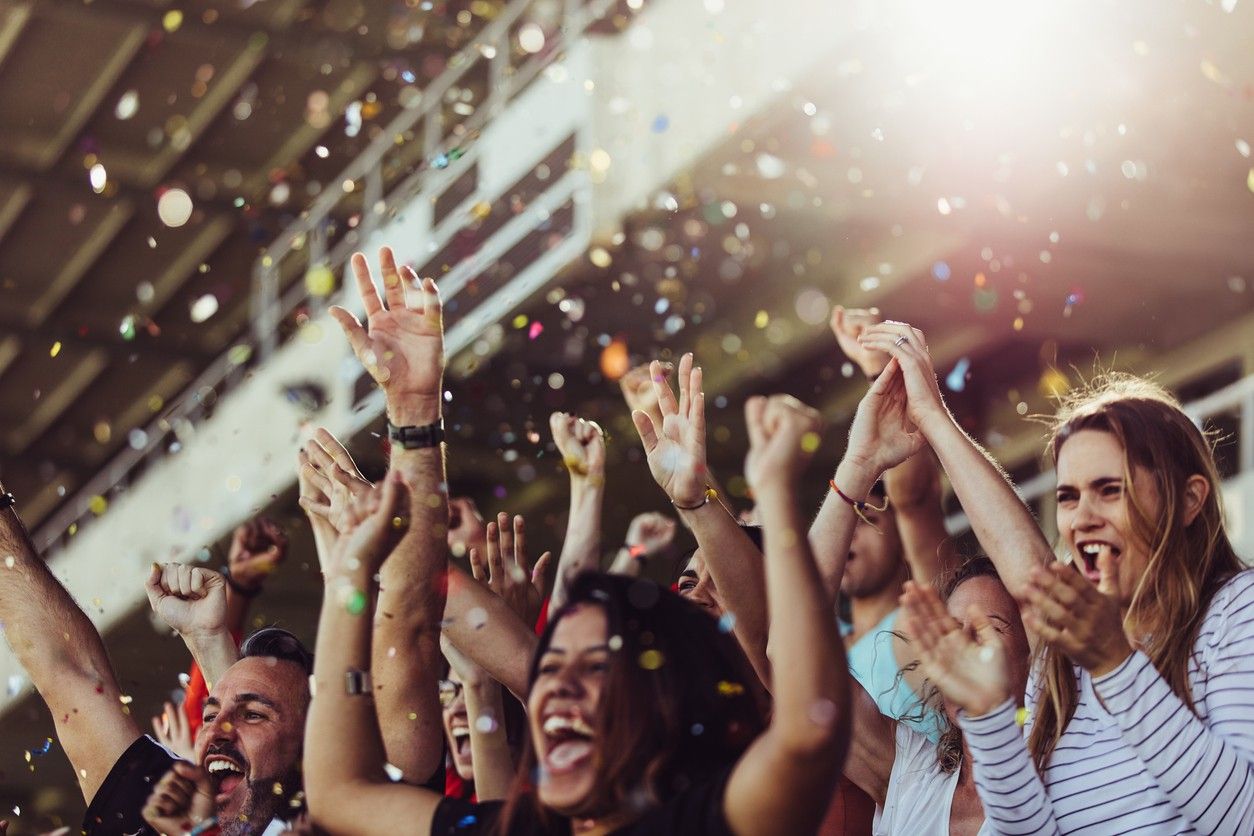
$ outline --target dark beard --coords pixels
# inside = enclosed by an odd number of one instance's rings
[[[294,765],[282,778],[263,778],[246,782],[248,794],[243,804],[240,814],[228,820],[219,821],[219,836],[260,836],[273,819],[292,820],[304,809],[303,802],[293,807],[292,800],[303,796],[302,778],[298,764]],[[276,782],[282,787],[282,793],[275,793],[274,789]]]

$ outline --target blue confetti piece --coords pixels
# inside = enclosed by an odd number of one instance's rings
[[[652,132],[657,133],[664,133],[669,127],[669,118],[663,114],[659,114],[653,121],[651,127]]]
[[[719,630],[723,633],[731,633],[734,628],[736,621],[735,615],[729,612],[721,616],[718,623]]]
[[[947,388],[954,392],[962,392],[965,388],[966,383],[970,367],[970,360],[966,357],[959,359],[950,373],[946,376],[946,384]]]
[[[935,279],[942,282],[947,281],[951,278],[951,270],[948,264],[944,261],[936,261],[932,267],[932,273]]]
[[[472,814],[468,814],[459,820],[457,823],[457,828],[467,828],[473,825],[477,822],[476,816]]]

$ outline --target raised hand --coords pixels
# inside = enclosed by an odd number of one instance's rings
[[[1122,613],[1117,596],[1116,562],[1109,545],[1103,544],[1096,560],[1100,579],[1096,586],[1079,572],[1075,566],[1056,562],[1047,567],[1035,566],[1030,569],[1023,619],[1025,627],[1047,643],[1056,647],[1095,677],[1108,673],[1120,665],[1133,652],[1124,629]]]
[[[634,367],[625,375],[619,381],[624,400],[632,413],[638,410],[647,414],[659,426],[662,420],[659,407],[658,394],[653,379],[652,363],[646,363]],[[662,382],[669,385],[669,380],[674,372],[674,365],[668,362],[660,362],[658,366]]]
[[[200,822],[216,813],[212,785],[207,771],[191,763],[176,761],[168,772],[155,785],[142,811],[143,818],[156,832],[164,834],[180,834],[187,833]]]
[[[841,306],[835,306],[831,312],[830,327],[843,353],[868,377],[875,377],[883,371],[891,356],[886,353],[865,347],[859,342],[859,338],[865,330],[884,321],[877,308],[863,309],[846,309]]]
[[[973,604],[968,611],[968,628],[964,627],[948,613],[934,589],[907,580],[900,602],[904,615],[903,628],[917,649],[921,670],[950,703],[976,716],[989,712],[1010,698],[1010,676],[1003,639],[986,615]]]
[[[471,548],[476,548],[485,541],[487,529],[485,522],[474,500],[468,497],[449,497],[449,521],[447,539],[450,551],[455,557],[467,557]]]
[[[344,518],[345,526],[332,553],[327,572],[328,582],[335,576],[347,576],[373,578],[391,551],[410,528],[410,502],[409,489],[399,472],[391,470],[378,486],[350,497]]]
[[[343,330],[356,356],[385,392],[389,418],[397,425],[428,424],[438,420],[440,414],[444,351],[441,299],[433,279],[420,279],[408,265],[398,270],[391,248],[382,247],[379,254],[386,306],[375,285],[365,256],[359,252],[352,255],[351,263],[366,316],[364,327],[352,313],[337,305],[329,310]],[[419,285],[418,289],[407,292],[407,285]]]
[[[645,411],[635,410],[632,417],[645,449],[650,470],[656,482],[676,505],[691,506],[700,504],[704,500],[709,481],[706,459],[706,441],[702,369],[694,365],[692,353],[685,353],[681,359],[678,372],[680,397],[676,400],[658,361],[651,363],[650,367],[662,420],[660,428]]]
[[[866,328],[859,338],[859,344],[867,349],[886,353],[898,361],[905,385],[909,418],[921,428],[930,420],[938,418],[948,419],[948,411],[943,400],[932,361],[923,332],[902,322],[889,321]]]
[[[745,410],[750,446],[745,465],[745,476],[751,487],[757,492],[767,485],[794,485],[819,445],[822,420],[819,412],[789,395],[774,395],[769,398],[759,396],[751,398],[746,402]]]
[[[236,528],[233,536],[228,555],[228,570],[231,580],[249,594],[259,592],[266,578],[273,572],[286,556],[287,537],[276,523],[268,518],[258,517]]]
[[[574,483],[586,482],[603,483],[605,467],[606,451],[604,432],[598,424],[566,413],[555,412],[550,415],[550,428],[555,444]]]
[[[160,565],[155,563],[144,586],[153,611],[174,630],[183,636],[192,638],[212,636],[226,632],[226,582],[222,575],[212,570],[175,563]]]
[[[677,522],[668,516],[655,512],[644,512],[632,519],[627,531],[625,545],[636,555],[647,557],[655,556],[665,550],[673,543],[677,529]]]
[[[908,459],[920,450],[926,442],[909,417],[905,383],[897,361],[893,357],[859,403],[850,431],[846,456],[865,463],[875,473],[883,473]]]
[[[177,706],[168,701],[164,703],[163,712],[152,718],[152,726],[158,741],[177,756],[188,761],[195,761],[194,745],[187,716],[182,706]]]
[[[543,602],[546,570],[552,556],[550,552],[543,553],[532,568],[529,564],[526,554],[525,521],[521,515],[513,516],[512,523],[508,514],[499,513],[497,520],[487,523],[484,552],[486,562],[477,548],[469,551],[472,576],[502,598],[527,625],[535,625]]]
[[[318,428],[303,449],[302,476],[322,498],[302,494],[298,501],[309,517],[324,520],[336,538],[344,533],[349,523],[351,502],[373,488],[372,484],[362,476],[350,454],[331,433],[323,428]]]

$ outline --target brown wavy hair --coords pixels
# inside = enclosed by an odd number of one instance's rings
[[[736,640],[699,607],[652,581],[586,571],[572,582],[567,603],[551,618],[540,638],[530,669],[529,688],[534,687],[540,661],[559,622],[577,607],[591,605],[604,609],[608,634],[614,640],[595,720],[594,789],[584,805],[584,815],[601,815],[620,810],[645,811],[686,788],[712,778],[732,765],[766,727],[767,705],[765,694]],[[533,782],[540,766],[534,745],[528,733],[515,779],[494,832],[506,834],[537,827],[547,833],[569,833],[568,821],[542,807]]]
[[[1183,411],[1178,401],[1158,384],[1127,374],[1107,373],[1064,398],[1053,421],[1048,451],[1055,466],[1065,441],[1082,429],[1111,433],[1124,450],[1123,475],[1132,535],[1150,549],[1146,570],[1135,588],[1124,625],[1139,638],[1138,646],[1181,700],[1196,714],[1187,677],[1197,633],[1213,598],[1223,584],[1244,568],[1226,533],[1220,490],[1221,481],[1213,455],[1214,438],[1200,430]],[[1063,652],[1038,644],[1040,684],[1028,745],[1039,772],[1044,771],[1078,704],[1078,684],[1073,664]],[[1193,475],[1202,475],[1211,488],[1199,512],[1188,525],[1184,525],[1186,483]],[[1133,488],[1132,474],[1135,466],[1143,468],[1153,483],[1162,505],[1152,517]]]

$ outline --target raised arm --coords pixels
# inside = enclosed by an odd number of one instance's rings
[[[509,745],[505,720],[504,696],[502,687],[483,670],[458,651],[446,640],[442,640],[442,649],[452,671],[456,673],[460,681],[467,714],[475,796],[478,802],[505,799],[515,774],[515,766]]]
[[[745,406],[751,446],[744,471],[756,498],[763,523],[767,598],[771,620],[774,707],[769,728],[754,742],[732,771],[724,798],[724,812],[733,832],[744,836],[761,833],[798,833],[815,831],[823,817],[845,756],[850,722],[849,674],[843,648],[833,615],[833,603],[823,586],[801,523],[796,483],[818,442],[820,426],[818,413],[788,396],[752,399]]]
[[[762,682],[770,687],[770,666],[766,651],[768,624],[762,555],[713,490],[707,465],[704,396],[701,367],[694,366],[692,353],[685,353],[678,366],[679,397],[677,401],[656,360],[653,375],[662,422],[659,427],[646,412],[637,410],[632,417],[645,449],[651,474],[695,537],[727,610],[735,616],[733,631]]]
[[[566,533],[559,559],[550,602],[551,611],[557,611],[565,602],[568,582],[583,571],[599,568],[601,555],[602,510],[605,492],[605,444],[604,433],[598,424],[564,413],[555,412],[550,417],[550,428],[556,446],[570,477],[570,503]]]
[[[202,672],[209,689],[239,658],[238,649],[228,629],[226,580],[221,574],[208,569],[176,563],[162,565],[154,564],[145,588],[152,610],[172,629],[180,635]]]
[[[441,299],[433,279],[420,280],[411,268],[398,269],[391,249],[384,247],[379,256],[386,303],[379,296],[364,255],[357,253],[350,259],[368,322],[364,328],[345,308],[333,307],[330,311],[344,331],[355,354],[385,392],[388,423],[397,428],[417,428],[422,441],[392,442],[390,467],[401,474],[409,486],[411,528],[383,569],[376,615],[372,672],[389,762],[401,769],[407,783],[427,781],[440,763],[442,734],[437,689],[439,665],[439,623],[444,612],[445,589],[441,579],[447,563],[448,502],[442,440],[442,383],[444,352]]]
[[[442,630],[445,637],[459,650],[496,680],[521,699],[526,699],[529,665],[538,641],[532,626],[524,622],[502,598],[455,567],[450,566],[448,572],[448,594]]]
[[[1030,569],[1053,561],[1053,553],[1032,514],[1015,492],[1005,473],[961,428],[945,406],[922,332],[903,323],[888,322],[869,328],[861,337],[861,343],[871,349],[888,352],[898,361],[904,373],[911,417],[936,453],[981,545],[992,560],[1008,590],[1019,600],[1026,596]]]
[[[676,520],[656,512],[644,512],[634,517],[628,527],[624,544],[619,550],[608,573],[636,577],[642,573],[644,564],[652,559],[675,554],[674,540],[677,529]]]
[[[353,499],[354,515],[348,533],[342,533],[328,562],[323,603],[318,627],[311,703],[307,722],[303,768],[307,801],[313,825],[328,832],[350,834],[393,834],[398,822],[406,822],[409,832],[428,833],[440,795],[425,788],[392,783],[384,770],[385,761],[392,762],[392,756],[386,755],[372,696],[380,693],[377,682],[371,689],[368,671],[372,663],[371,621],[356,604],[376,592],[379,569],[398,536],[404,536],[413,522],[408,516],[412,498],[398,471],[391,471],[378,488]],[[437,758],[443,749],[439,739],[431,743]],[[439,726],[439,715],[427,719]]]
[[[141,733],[131,716],[122,711],[121,694],[101,638],[91,622],[53,575],[47,564],[36,555],[16,508],[0,509],[0,616],[6,640],[51,711],[60,743],[74,768],[85,800],[90,803],[113,765]]]
[[[262,592],[265,581],[275,572],[286,557],[288,540],[285,533],[274,521],[264,517],[257,517],[236,528],[229,548],[226,576],[226,628],[233,635],[241,635],[246,625],[247,616],[253,600]]]

